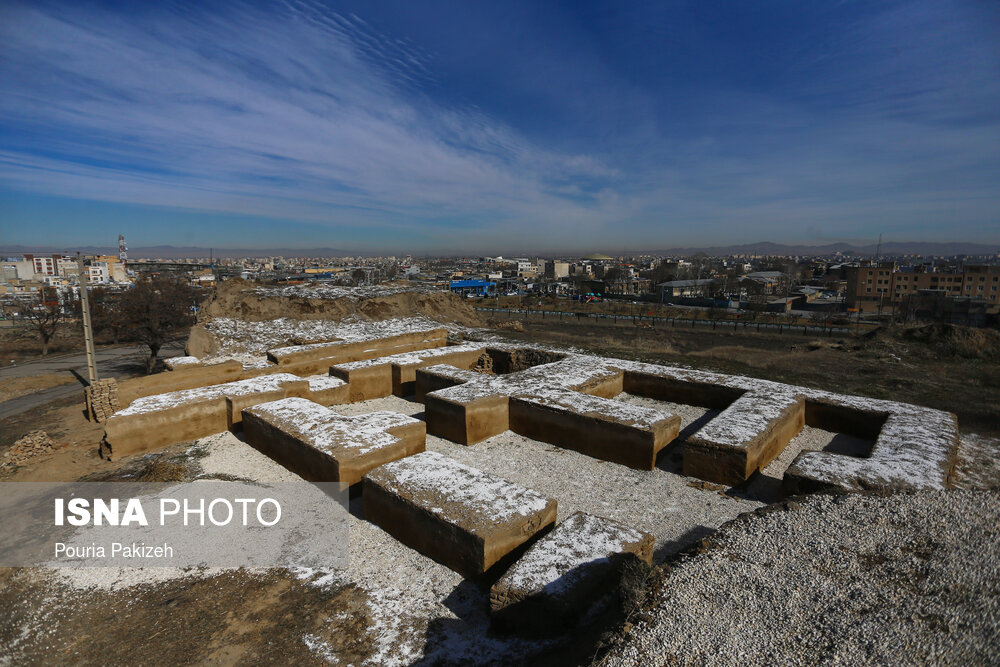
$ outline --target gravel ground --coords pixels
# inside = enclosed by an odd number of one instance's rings
[[[433,436],[427,436],[427,448],[558,499],[559,520],[581,509],[650,532],[656,537],[656,553],[659,560],[710,533],[716,527],[741,513],[762,506],[760,502],[735,498],[689,486],[688,479],[663,470],[636,471],[506,432],[468,448]],[[369,601],[379,640],[378,659],[405,665],[421,657],[432,664],[438,661],[465,663],[517,661],[545,644],[490,636],[487,592],[463,581],[459,575],[395,541],[382,530],[360,519],[351,528],[351,566],[345,575],[332,575],[337,582],[354,581],[369,591]],[[390,410],[422,418],[423,404],[395,397],[332,407],[343,415],[356,415],[378,410]],[[362,516],[361,498],[352,501],[352,511]],[[319,655],[326,648],[319,642],[315,649]]]
[[[965,489],[1000,489],[1000,439],[986,437],[975,434],[962,434],[953,482],[956,488]]]
[[[896,623],[904,635],[932,621],[908,621],[910,617],[938,619],[964,629],[966,622],[933,605],[900,608],[890,589],[865,590],[865,576],[891,566],[886,581],[910,581],[915,570],[933,565],[912,554],[899,563],[881,563],[882,551],[893,555],[901,549],[896,544],[912,520],[907,514],[888,510],[864,524],[871,534],[858,534],[853,510],[827,498],[804,501],[802,511],[772,513],[747,520],[751,526],[769,522],[784,524],[763,528],[763,537],[742,537],[733,560],[710,551],[705,565],[720,570],[695,575],[688,613],[706,617],[660,616],[631,654],[625,647],[615,659],[636,665],[669,661],[671,654],[696,662],[765,662],[770,653],[788,657],[777,662],[810,662],[814,656],[839,656],[837,643],[824,644],[826,632],[840,632],[840,626],[806,621],[871,598],[872,602],[849,607],[878,612],[861,618],[866,638],[887,622]],[[636,471],[506,432],[469,448],[428,435],[427,448],[558,499],[560,520],[579,510],[613,519],[655,535],[655,561],[661,561],[744,513],[763,507],[788,463],[800,450],[845,447],[841,436],[807,427],[755,484],[735,491],[680,476],[678,458],[668,451],[655,471]],[[409,549],[363,518],[361,497],[351,501],[350,564],[346,571],[300,571],[293,575],[317,586],[357,585],[364,593],[371,623],[368,634],[375,653],[369,664],[520,662],[545,648],[547,644],[491,635],[486,592],[449,569]],[[280,481],[296,477],[227,432],[199,440],[187,453],[204,476],[229,475],[249,480]],[[144,570],[62,570],[53,576],[62,584],[86,596],[86,589],[120,590],[144,583],[155,584],[178,578],[218,574],[157,568]],[[386,409],[422,418],[423,404],[390,397],[332,408],[348,416]],[[323,633],[303,631],[302,641],[317,658],[334,662],[338,650],[321,636],[335,636],[347,619],[331,617]],[[682,417],[682,428],[694,429],[716,413],[702,409],[659,402],[623,394],[616,398],[631,404],[670,408]],[[858,574],[851,597],[827,595],[826,588],[852,590],[836,577],[854,572],[833,559],[847,559]],[[776,597],[762,573],[782,583],[798,582],[792,599]],[[951,542],[933,535],[913,548],[943,549]],[[761,626],[763,634],[741,639],[742,629]],[[934,518],[929,525],[944,531],[952,521]],[[816,516],[841,513],[827,525]],[[670,610],[679,614],[687,608],[669,601]],[[804,578],[826,576],[815,586]],[[878,661],[880,646],[867,648]],[[990,549],[997,549],[994,524]],[[831,545],[846,545],[854,551],[844,552]],[[716,647],[719,653],[705,653],[705,646]],[[867,655],[860,648],[846,657]],[[995,523],[997,516],[979,512]],[[929,520],[921,515],[913,526]],[[700,559],[682,567],[697,567]]]
[[[1000,495],[990,491],[948,491],[889,496],[813,496],[775,511],[749,514],[723,528],[712,540],[717,546],[668,570],[654,592],[651,608],[634,621],[601,664],[610,665],[685,664],[930,664],[975,665],[996,664],[1000,643]]]
[[[371,640],[376,649],[371,664],[408,664],[421,659],[433,663],[516,662],[544,647],[544,643],[491,635],[487,593],[449,569],[407,547],[364,519],[361,497],[351,500],[350,563],[346,571],[302,571],[296,575],[319,586],[355,584],[364,589],[372,623]],[[689,485],[691,480],[668,470],[636,471],[506,432],[469,448],[429,435],[426,448],[558,499],[560,520],[581,509],[654,534],[656,558],[660,560],[701,538],[737,515],[763,506],[758,500],[730,497],[715,490]],[[281,481],[295,477],[227,432],[199,440],[188,452],[205,476],[228,475],[258,481]],[[55,575],[61,583],[84,594],[87,588],[117,590],[144,583],[157,583],[176,578],[217,574],[217,570],[201,573],[166,568],[107,570],[61,570]],[[382,409],[422,417],[423,405],[410,400],[392,397],[332,408],[344,415],[358,415]],[[303,640],[318,657],[336,655],[336,650],[314,634],[304,634]],[[335,627],[343,620],[331,617],[329,623]]]

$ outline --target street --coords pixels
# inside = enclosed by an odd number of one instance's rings
[[[72,375],[81,382],[53,387],[5,401],[0,403],[0,420],[46,404],[52,401],[80,391],[87,379],[86,354],[78,353],[44,357],[14,365],[0,359],[0,382],[10,379],[64,373]],[[144,365],[145,355],[140,345],[123,345],[98,349],[95,353],[98,375],[102,378],[132,375]],[[184,341],[174,341],[162,347],[159,357],[166,358],[183,355]]]

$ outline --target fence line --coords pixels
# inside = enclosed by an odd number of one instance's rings
[[[700,326],[714,329],[730,327],[734,330],[766,330],[795,333],[833,336],[835,333],[847,335],[851,332],[849,326],[820,326],[740,320],[726,320],[683,318],[670,318],[646,315],[629,315],[613,313],[599,313],[487,307],[474,307],[477,311],[493,313],[506,313],[509,317],[515,314],[527,316],[554,317],[559,319],[568,318],[587,318],[611,320],[614,322],[631,320],[637,324],[648,323],[654,328],[659,322],[662,326],[694,328]]]

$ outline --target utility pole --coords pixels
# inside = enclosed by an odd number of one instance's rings
[[[92,325],[90,316],[89,297],[84,262],[79,250],[77,253],[77,261],[79,274],[82,318],[83,324],[89,381],[92,386],[98,379],[95,356]]]

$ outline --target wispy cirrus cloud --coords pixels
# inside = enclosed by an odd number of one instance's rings
[[[451,218],[470,224],[510,218],[583,218],[601,203],[560,196],[560,182],[615,178],[615,172],[593,157],[558,153],[529,143],[510,128],[471,108],[442,108],[420,92],[431,76],[422,51],[373,32],[358,16],[342,15],[300,2],[289,2],[278,12],[235,5],[223,13],[201,11],[102,16],[65,7],[60,15],[35,7],[20,7],[0,31],[5,46],[0,111],[7,127],[0,177],[9,186],[70,196],[261,215],[318,223],[393,227],[408,219],[447,225]]]
[[[731,21],[754,20],[767,36],[738,31],[701,6],[657,6],[651,18],[640,4],[616,15],[616,4],[595,8],[591,26],[571,11],[508,6],[458,12],[472,24],[441,28],[456,12],[450,5],[414,28],[421,43],[379,21],[309,0],[262,5],[234,2],[208,7],[180,2],[112,10],[89,3],[8,4],[0,26],[0,190],[161,208],[190,223],[202,213],[231,216],[225,233],[239,233],[241,218],[275,221],[274,238],[246,239],[247,244],[280,241],[282,222],[315,231],[301,236],[363,249],[418,247],[431,250],[695,245],[709,241],[802,240],[810,229],[826,229],[830,238],[876,236],[881,231],[919,239],[996,240],[1000,190],[1000,60],[977,13],[931,2],[839,5],[818,9],[738,10]],[[489,49],[470,42],[487,38]]]

